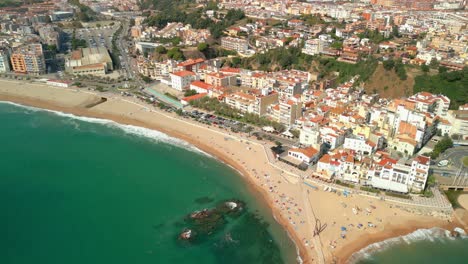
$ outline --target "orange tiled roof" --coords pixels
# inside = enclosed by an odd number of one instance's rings
[[[295,152],[299,152],[310,158],[317,154],[319,151],[312,147],[307,147],[309,148],[294,148],[289,151]]]
[[[192,100],[197,100],[201,98],[206,96],[208,94],[206,93],[199,93],[201,94],[196,94],[191,96],[185,97],[181,100],[183,100],[187,102],[194,101]]]
[[[191,82],[191,86],[192,85],[205,89],[209,89],[212,88],[212,85],[210,85],[202,81],[195,81]]]
[[[191,66],[205,61],[203,60],[205,59],[199,58],[195,59],[190,59],[185,61],[178,64],[177,66],[185,67],[186,66]]]

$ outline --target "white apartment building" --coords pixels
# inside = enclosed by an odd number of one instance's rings
[[[346,137],[344,143],[343,148],[355,151],[357,153],[365,155],[369,155],[375,152],[376,148],[376,144],[367,140],[363,137],[356,136],[354,137]]]
[[[303,162],[307,164],[311,164],[315,163],[318,159],[319,155],[319,151],[316,149],[312,147],[307,147],[309,148],[293,148],[289,150],[288,151],[288,156],[294,158]]]
[[[448,110],[450,105],[450,100],[447,96],[441,95],[435,95],[428,92],[420,92],[408,98],[408,101],[415,103],[415,109],[424,112],[429,112],[443,117],[446,116]]]
[[[175,90],[181,91],[185,90],[189,88],[192,81],[196,80],[196,76],[194,72],[188,71],[178,71],[180,72],[175,72],[171,74],[170,73],[171,78],[171,82],[172,88],[177,89]]]
[[[9,56],[7,51],[3,50],[0,50],[0,73],[2,73],[9,72],[10,70]]]
[[[463,140],[468,140],[468,110],[453,110],[448,112],[447,119],[452,125],[452,127],[449,134],[452,135],[456,134],[462,136]]]
[[[244,39],[229,37],[225,37],[221,38],[221,46],[226,49],[230,50],[234,50],[238,52],[244,52],[248,50],[248,41]]]
[[[209,93],[210,90],[212,90],[213,86],[202,81],[193,81],[190,85],[190,89],[193,90],[194,90],[198,93]]]
[[[329,144],[331,150],[343,145],[347,131],[338,129],[338,128],[330,126],[324,126],[320,128],[320,134],[322,143],[326,143]]]
[[[302,102],[301,102],[296,98],[292,97],[291,99],[284,101],[280,101],[278,106],[279,108],[277,112],[276,113],[275,119],[279,122],[286,125],[291,125],[295,123],[296,119],[300,118],[302,115]]]
[[[313,127],[308,126],[304,126],[300,131],[299,142],[304,145],[306,146],[310,146],[318,148],[321,144],[320,139],[320,133],[318,129]]]
[[[403,193],[412,192],[421,192],[424,188],[426,184],[430,165],[430,158],[423,156],[419,156],[410,160],[402,160],[398,161],[385,157],[374,165],[368,172],[367,177],[371,178],[371,185],[376,188],[394,191]]]
[[[317,38],[318,39],[311,39],[306,41],[303,50],[302,48],[302,53],[310,55],[316,55],[322,53],[324,49],[328,47],[329,46],[328,42]]]

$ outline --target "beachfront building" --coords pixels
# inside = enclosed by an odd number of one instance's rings
[[[398,161],[389,157],[386,155],[382,155],[382,157],[373,157],[377,159],[373,166],[368,170],[367,175],[370,180],[371,185],[376,188],[404,193],[413,192],[420,192],[424,190],[428,177],[430,162],[430,157],[418,156],[413,159],[402,159]]]
[[[181,91],[185,90],[189,88],[192,81],[196,80],[196,75],[194,72],[190,71],[179,71],[171,74],[170,73],[171,78],[171,82],[172,88],[177,89],[175,90]]]
[[[9,72],[10,70],[9,54],[8,50],[4,49],[0,49],[0,73],[2,73]]]
[[[44,56],[42,46],[41,44],[26,44],[18,47],[14,49],[12,54],[10,58],[13,71],[17,73],[30,74],[35,75],[46,74],[46,65]]]
[[[99,47],[95,48],[82,48],[72,52],[70,57],[66,58],[65,67],[66,71],[72,74],[83,75],[103,75],[113,70],[113,63],[107,48],[103,47]]]
[[[244,39],[229,37],[225,37],[221,38],[221,46],[226,49],[230,50],[234,50],[238,52],[244,52],[248,50],[248,41]]]
[[[316,149],[312,147],[309,147],[305,148],[292,148],[288,150],[288,157],[291,157],[295,159],[303,162],[307,164],[313,164],[317,162],[318,161],[320,152]]]
[[[318,177],[325,180],[330,180],[334,177],[336,172],[338,171],[340,163],[339,161],[334,159],[331,155],[327,154],[325,154],[318,160],[316,170],[313,174],[313,176]]]
[[[266,114],[268,106],[278,101],[278,94],[275,92],[269,92],[265,89],[261,94],[249,94],[241,92],[237,92],[232,94],[227,95],[225,98],[225,102],[231,107],[239,110],[245,113],[251,113],[256,114],[260,116]]]

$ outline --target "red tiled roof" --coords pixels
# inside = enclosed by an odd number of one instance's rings
[[[205,61],[203,60],[205,59],[199,58],[195,59],[190,59],[185,61],[178,64],[177,66],[185,67],[186,66],[191,66]]]
[[[310,158],[317,154],[319,151],[312,147],[307,147],[309,148],[293,148],[289,150],[292,152],[299,152]]]
[[[237,74],[241,72],[241,69],[239,68],[223,67],[225,68],[221,68],[219,71],[223,73]]]
[[[429,165],[430,163],[430,158],[425,156],[419,156],[415,158],[416,161],[422,164]]]
[[[322,156],[322,158],[320,158],[319,162],[324,163],[330,163],[331,157],[329,154],[324,154],[326,155]]]
[[[195,100],[201,99],[201,98],[206,96],[208,94],[206,93],[199,93],[201,94],[197,94],[190,96],[182,98],[181,100],[188,102]]]
[[[195,81],[191,82],[191,85],[193,85],[204,89],[208,89],[212,88],[212,85],[206,83],[202,81]]]

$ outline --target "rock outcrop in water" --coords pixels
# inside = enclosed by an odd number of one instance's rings
[[[243,214],[245,205],[245,203],[239,200],[232,199],[230,200],[222,201],[214,208],[208,209],[206,208],[202,210],[193,212],[186,216],[184,220],[186,227],[179,235],[179,239],[192,242],[201,241],[204,237],[212,235],[223,228],[227,223],[227,218],[235,218]]]

